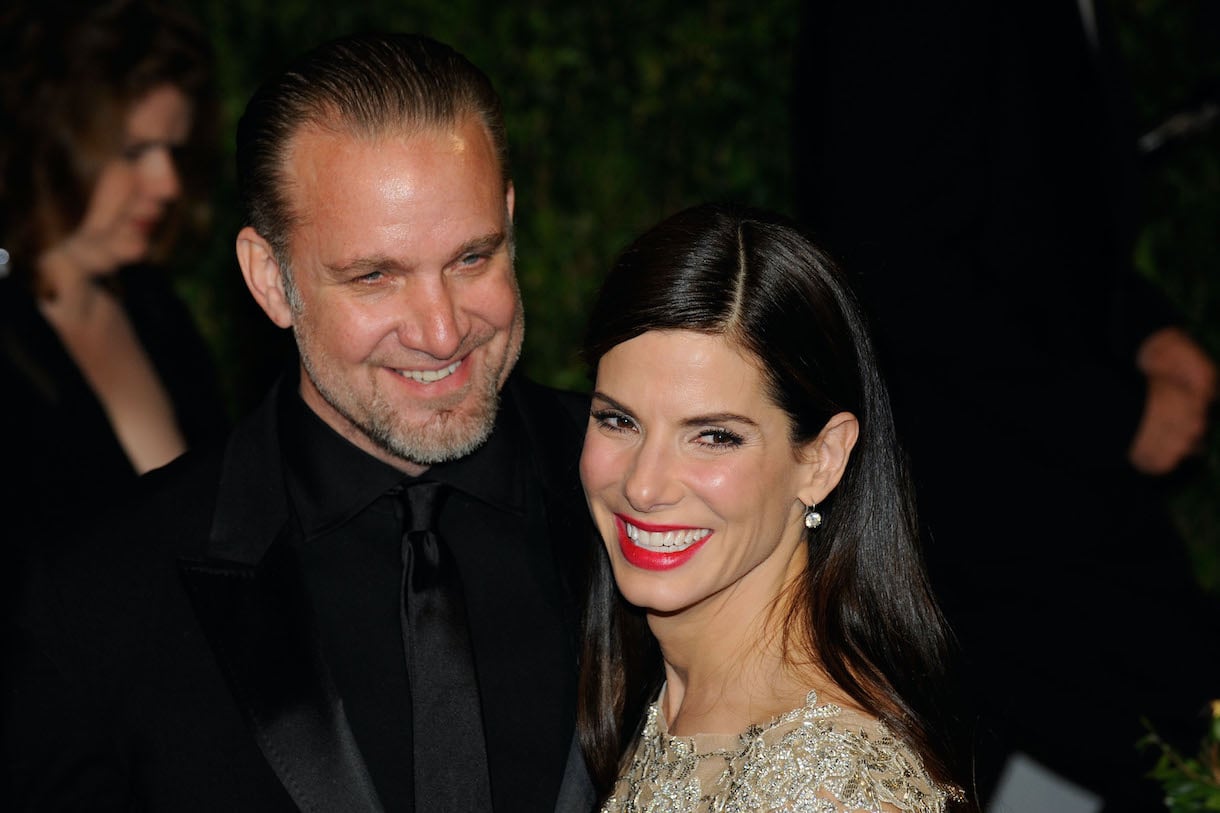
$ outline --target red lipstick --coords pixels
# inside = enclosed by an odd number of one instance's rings
[[[615,517],[621,551],[629,564],[645,570],[662,571],[677,568],[690,560],[712,535],[711,533],[682,550],[667,552],[645,548],[636,544],[627,536],[626,521],[621,515]],[[664,532],[674,530],[691,530],[690,526],[650,525],[632,519],[631,524],[641,530],[651,532]]]

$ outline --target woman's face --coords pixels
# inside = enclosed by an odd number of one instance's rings
[[[660,614],[711,606],[761,609],[774,599],[788,579],[803,571],[806,561],[802,495],[807,491],[817,465],[792,448],[789,418],[766,396],[763,378],[755,362],[723,337],[687,331],[653,331],[616,346],[601,358],[581,462],[581,475],[589,507],[609,553],[618,587],[629,602]]]
[[[192,108],[186,96],[176,87],[164,85],[153,90],[134,105],[127,114],[121,152],[106,162],[93,189],[85,215],[77,230],[61,246],[77,265],[93,273],[105,274],[124,264],[140,261],[147,257],[154,231],[164,217],[168,206],[182,193],[174,153],[186,141],[192,122]]]

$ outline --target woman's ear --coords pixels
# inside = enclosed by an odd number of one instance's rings
[[[831,417],[817,436],[802,447],[802,457],[807,467],[807,478],[798,495],[799,499],[808,506],[822,501],[839,483],[858,437],[859,427],[857,418],[849,412],[840,412]]]
[[[247,226],[240,231],[236,240],[236,254],[245,281],[252,295],[271,320],[280,328],[289,328],[293,323],[293,312],[283,289],[283,279],[279,265],[268,242],[251,227]]]

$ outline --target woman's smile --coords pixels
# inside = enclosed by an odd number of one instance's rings
[[[681,566],[695,555],[712,534],[711,529],[667,525],[663,526],[650,524],[634,519],[630,520],[622,515],[616,515],[620,547],[626,560],[634,566],[650,570],[666,570]]]

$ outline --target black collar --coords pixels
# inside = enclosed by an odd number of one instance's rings
[[[355,446],[328,425],[305,404],[296,389],[285,388],[279,403],[281,438],[287,487],[304,540],[324,534],[346,522],[403,479],[401,472]]]
[[[384,493],[406,480],[401,472],[361,450],[330,427],[306,405],[295,390],[284,392],[280,400],[281,442],[286,464],[288,489],[305,539],[326,533],[348,521]],[[431,466],[419,479],[440,480],[498,509],[524,515],[525,508],[523,456],[519,455],[520,421],[513,408],[500,408],[490,439],[466,458]]]
[[[528,455],[522,445],[523,430],[520,418],[510,398],[504,400],[498,411],[494,428],[488,441],[473,453],[460,459],[435,465],[419,478],[440,481],[498,509],[521,515],[525,513],[526,502],[524,484],[526,480]]]

